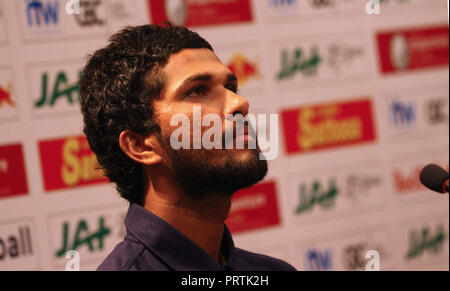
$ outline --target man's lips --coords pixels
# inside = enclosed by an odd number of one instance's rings
[[[248,126],[244,126],[242,134],[238,135],[240,130],[235,129],[237,130],[235,132],[237,136],[236,137],[233,133],[233,139],[227,142],[229,143],[226,144],[230,144],[230,143],[235,141],[233,148],[234,148],[238,147],[235,145],[240,144],[244,145],[247,143],[255,140],[254,138],[249,132]]]
[[[245,142],[252,141],[255,139],[250,135],[249,134],[248,128],[247,126],[245,127],[244,128],[243,134],[236,137],[236,141],[238,142],[239,141],[243,141]]]

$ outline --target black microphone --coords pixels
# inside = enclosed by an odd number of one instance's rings
[[[449,193],[449,173],[441,167],[434,164],[429,164],[423,168],[420,174],[420,179],[421,183],[429,189],[441,193]]]

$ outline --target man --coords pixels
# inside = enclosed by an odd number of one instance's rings
[[[230,70],[220,62],[209,43],[198,35],[184,27],[177,27],[168,23],[167,27],[148,25],[127,28],[112,36],[108,46],[95,52],[86,65],[81,82],[81,107],[84,117],[85,131],[91,147],[109,179],[116,184],[120,195],[129,201],[130,205],[125,221],[127,235],[99,267],[98,270],[174,270],[178,271],[213,270],[295,270],[292,266],[280,260],[235,248],[230,234],[224,223],[230,208],[230,200],[233,193],[240,189],[249,187],[263,179],[267,171],[267,162],[259,159],[260,149],[216,149],[174,149],[171,145],[171,136],[176,127],[171,126],[171,119],[178,114],[185,114],[192,122],[194,105],[201,108],[201,115],[215,114],[221,117],[221,121],[225,124],[227,115],[247,115],[249,106],[248,102],[237,94],[237,80]],[[247,141],[252,138],[245,134],[239,138]]]

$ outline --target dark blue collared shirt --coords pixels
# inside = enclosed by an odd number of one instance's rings
[[[229,271],[295,271],[296,269],[283,261],[267,256],[246,251],[235,247],[229,231],[225,225],[221,248],[221,252],[227,264],[223,267],[206,252],[168,223],[137,204],[131,204],[126,215],[125,222],[127,233],[123,241],[117,245],[112,252],[96,270],[101,271],[106,271],[110,270],[121,271],[218,271],[222,270]]]

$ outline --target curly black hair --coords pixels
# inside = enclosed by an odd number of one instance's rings
[[[122,151],[119,145],[119,136],[122,131],[129,130],[142,135],[161,131],[155,119],[151,101],[159,97],[164,84],[164,77],[161,72],[162,68],[166,65],[170,56],[184,49],[206,48],[214,51],[210,44],[196,33],[184,27],[176,26],[169,23],[164,26],[150,25],[126,27],[111,37],[107,46],[97,51],[89,57],[80,81],[80,99],[81,109],[84,119],[84,130],[91,148],[96,155],[99,163],[103,169],[106,176],[115,184],[120,195],[131,203],[143,205],[148,182],[143,170],[143,166],[130,158]]]

